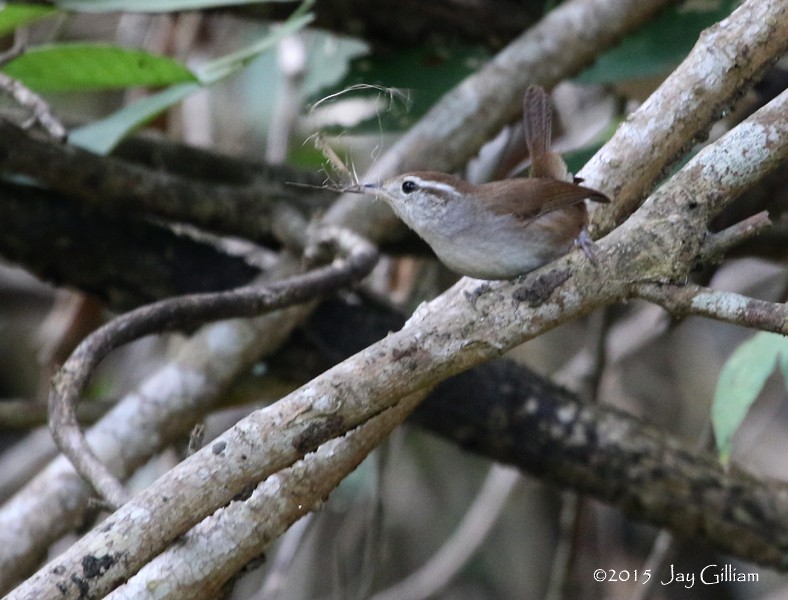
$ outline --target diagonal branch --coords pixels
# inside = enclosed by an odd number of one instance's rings
[[[767,211],[761,211],[715,233],[710,233],[704,241],[701,258],[702,262],[714,264],[721,262],[726,253],[736,246],[748,239],[761,234],[773,226]]]
[[[414,415],[416,421],[453,440],[460,439],[464,448],[482,451],[495,460],[514,465],[549,482],[611,504],[636,519],[667,528],[681,536],[698,538],[738,557],[784,570],[783,558],[788,547],[788,483],[754,476],[735,467],[726,470],[711,452],[699,452],[681,440],[613,407],[582,402],[564,390],[555,390],[506,376],[507,370],[519,368],[500,361],[488,376],[492,379],[503,378],[513,383],[508,389],[501,389],[492,403],[465,374],[437,386],[436,393],[448,394],[447,402],[422,404]]]
[[[248,283],[261,272],[242,257],[228,254],[209,239],[202,239],[180,234],[163,223],[116,214],[76,202],[72,198],[33,186],[0,181],[0,220],[3,224],[3,233],[0,237],[0,255],[21,266],[38,277],[55,285],[76,288],[100,298],[110,310],[121,312],[171,296],[235,288]]]
[[[583,402],[575,395],[539,377],[525,367],[504,359],[482,365],[439,384],[416,410],[411,420],[456,444],[560,486],[607,502],[638,520],[665,527],[679,535],[697,538],[739,558],[779,568],[788,540],[785,502],[774,500],[788,496],[786,483],[755,477],[734,467],[726,470],[712,454],[697,451],[682,441],[614,408]],[[167,587],[175,598],[178,590],[188,589],[194,600],[214,597],[212,590],[236,572],[216,555],[224,551],[223,540],[230,539],[240,550],[241,558],[230,552],[232,565],[237,566],[265,551],[271,539],[281,532],[282,522],[273,516],[290,506],[322,501],[335,482],[336,469],[344,468],[344,459],[326,459],[309,483],[312,492],[290,497],[290,486],[303,485],[303,473],[329,450],[323,447],[274,477],[277,489],[288,491],[264,500],[255,498],[247,508],[231,505],[243,521],[218,517],[221,511],[200,523],[185,536],[188,543],[174,545],[143,567],[129,582],[111,594],[111,599],[132,598],[157,584],[166,572]],[[318,352],[345,355],[384,336],[394,325],[389,318],[379,318],[368,332],[346,327],[358,318],[359,308],[335,300],[317,331],[308,326]],[[297,360],[303,360],[304,349],[302,340],[291,345]],[[334,453],[343,449],[344,442],[328,445]],[[246,526],[246,514],[255,515],[254,526]],[[271,482],[266,480],[257,491],[270,489]],[[282,495],[291,501],[282,503]]]

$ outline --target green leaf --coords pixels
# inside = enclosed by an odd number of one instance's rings
[[[618,81],[643,78],[660,75],[671,70],[685,58],[696,42],[702,30],[727,17],[739,4],[741,0],[715,0],[717,1],[687,3],[667,9],[659,16],[635,33],[625,38],[621,44],[600,56],[594,65],[580,74],[575,80],[581,83],[610,84]]]
[[[55,8],[47,6],[20,4],[0,4],[0,37],[12,32],[17,28],[37,20],[41,19],[58,12]]]
[[[86,149],[98,154],[107,154],[129,133],[147,122],[163,111],[202,88],[198,83],[187,83],[171,87],[135,102],[114,113],[108,117],[71,131],[68,138],[69,143]]]
[[[490,55],[485,49],[477,46],[455,45],[438,49],[432,47],[410,48],[384,55],[363,56],[352,61],[349,72],[343,80],[320,94],[323,98],[338,94],[338,99],[363,99],[379,103],[383,100],[381,112],[348,129],[355,133],[377,133],[381,131],[398,131],[406,129],[427,112],[440,97],[487,61]],[[384,100],[386,93],[380,87],[393,88],[396,93]],[[404,97],[408,101],[396,101],[396,97]]]
[[[69,142],[99,154],[107,154],[129,133],[150,120],[158,114],[196,92],[243,67],[251,60],[286,36],[303,27],[311,21],[312,14],[302,14],[313,4],[313,0],[306,0],[286,21],[259,41],[240,51],[236,52],[205,65],[198,72],[199,83],[189,83],[177,85],[135,102],[105,118],[72,131],[69,136]]]
[[[205,9],[218,7],[249,4],[255,4],[267,2],[284,2],[293,0],[59,0],[55,3],[60,9],[78,12],[168,12]]]
[[[718,380],[711,412],[712,423],[721,460],[726,464],[730,455],[732,437],[739,428],[751,406],[761,392],[766,381],[772,373],[778,360],[784,365],[788,356],[788,337],[773,333],[759,332],[749,340],[741,344],[728,359],[723,367]]]
[[[39,46],[32,48],[3,67],[3,71],[10,76],[21,81],[31,89],[42,92],[86,91],[141,86],[158,86],[196,80],[194,74],[175,60],[136,49],[131,49],[105,44],[81,43],[68,43]]]

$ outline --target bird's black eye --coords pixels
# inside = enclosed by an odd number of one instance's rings
[[[419,189],[418,184],[411,180],[407,180],[402,183],[401,188],[404,194],[408,194],[412,193]]]

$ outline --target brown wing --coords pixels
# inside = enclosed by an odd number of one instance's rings
[[[521,220],[531,220],[549,212],[577,204],[586,199],[602,203],[607,203],[611,201],[602,193],[592,189],[572,183],[546,178],[526,178],[507,180],[484,185],[486,193],[482,197],[494,199],[490,207],[493,211],[499,214],[510,214]]]

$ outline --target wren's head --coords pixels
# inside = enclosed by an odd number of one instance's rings
[[[407,173],[386,180],[378,184],[364,184],[362,188],[363,192],[387,202],[396,214],[411,228],[421,235],[429,237],[429,231],[435,226],[451,229],[452,214],[466,202],[469,184],[461,179],[444,173],[423,171]]]

